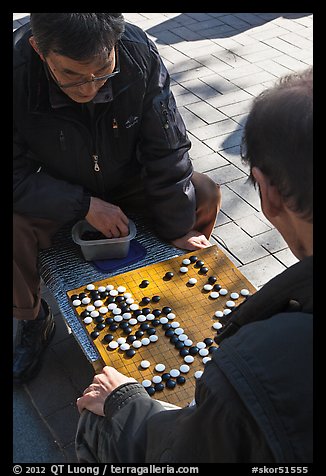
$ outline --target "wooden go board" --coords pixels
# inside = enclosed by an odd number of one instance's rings
[[[67,292],[71,304],[86,330],[90,340],[99,353],[102,366],[107,365],[112,366],[122,373],[134,378],[141,383],[145,380],[152,380],[153,376],[160,376],[174,369],[180,370],[180,366],[186,363],[175,343],[171,343],[171,338],[165,333],[176,335],[176,330],[181,328],[183,336],[184,349],[188,350],[208,338],[214,339],[218,331],[213,328],[214,323],[225,325],[231,314],[216,317],[214,312],[227,310],[231,300],[236,306],[246,299],[240,292],[245,289],[251,294],[257,291],[222,251],[214,244],[213,246],[105,279],[89,284],[97,290],[108,286],[108,290],[99,298],[104,304],[96,303],[95,307],[92,291],[87,289],[87,285]],[[179,372],[185,379],[185,383],[176,383],[175,388],[167,388],[165,380],[160,385],[151,384],[156,390],[153,397],[180,406],[185,406],[193,400],[196,380],[195,373],[204,370],[203,356],[198,353],[194,354],[194,362],[186,364],[191,368],[185,373]],[[135,350],[134,357],[128,357],[127,352],[119,347],[111,349],[104,336],[110,333],[115,343],[119,337],[127,339],[141,329],[143,323],[154,329],[158,340],[135,349],[132,342],[129,347]],[[124,310],[125,300],[117,303],[116,296],[104,296],[114,287],[113,295],[121,285],[125,289],[118,293],[119,297],[128,292],[140,310],[148,309],[150,320],[139,316],[140,311]],[[227,290],[227,294],[212,298],[211,293],[220,291],[203,289],[212,275],[217,278],[213,286]],[[85,311],[89,305],[94,305],[95,316],[90,324],[84,324]],[[114,310],[106,309],[113,302],[123,309],[121,314],[114,314]],[[196,262],[184,265],[182,261],[193,256],[197,257]],[[214,343],[205,347],[209,352],[207,358],[211,357],[212,347],[219,347]],[[165,370],[161,372],[155,370],[156,364],[165,364]],[[136,339],[141,342],[144,338],[150,339],[150,335],[144,330],[144,334]],[[79,303],[84,295],[92,300],[89,304]],[[151,365],[147,368],[142,368],[140,363],[146,359]],[[129,329],[126,334],[120,326],[127,321]],[[198,281],[194,284],[188,284],[189,278],[194,278]],[[166,307],[171,308],[171,312],[166,314],[162,310]],[[95,339],[90,336],[95,330],[99,334]],[[159,296],[159,301],[153,303],[152,296]],[[234,299],[229,296],[234,292],[240,295]],[[167,324],[156,323],[163,317]],[[160,315],[153,318],[153,311],[158,314],[157,310],[161,311]],[[113,327],[119,326],[116,330],[109,330],[113,320]],[[182,266],[188,268],[186,272],[179,271]],[[167,273],[174,273],[172,278],[165,277]],[[143,297],[151,299],[148,303],[143,302]],[[135,319],[134,324],[129,326],[130,319]],[[102,330],[97,329],[102,320]],[[181,380],[174,377],[170,378],[174,381]]]

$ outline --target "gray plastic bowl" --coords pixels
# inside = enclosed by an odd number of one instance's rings
[[[133,221],[129,219],[129,234],[124,237],[107,239],[91,240],[83,240],[81,237],[85,231],[98,231],[85,220],[81,220],[74,225],[72,229],[72,240],[81,247],[81,250],[86,261],[120,258],[125,258],[128,254],[131,240],[136,236],[136,227]]]

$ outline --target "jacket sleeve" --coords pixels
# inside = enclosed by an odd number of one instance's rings
[[[155,45],[149,40],[151,59],[147,90],[144,100],[144,106],[141,129],[141,140],[139,146],[139,159],[144,166],[145,180],[145,188],[147,193],[155,227],[157,232],[162,238],[170,240],[183,236],[194,227],[195,220],[195,212],[196,206],[194,186],[191,181],[193,167],[188,152],[192,144],[187,136],[185,125],[177,108],[175,100],[170,88],[170,78],[168,72],[161,59]]]
[[[81,186],[72,184],[67,182],[53,177],[42,170],[36,156],[27,147],[14,127],[13,166],[13,209],[15,213],[31,216],[37,218],[42,218],[64,223],[85,217],[89,209],[90,197]]]

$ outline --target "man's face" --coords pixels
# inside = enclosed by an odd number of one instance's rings
[[[64,93],[74,101],[80,103],[86,103],[91,101],[96,95],[99,89],[103,86],[107,79],[103,79],[92,81],[92,79],[104,76],[110,74],[115,70],[116,60],[115,50],[113,48],[109,53],[106,51],[88,61],[76,61],[64,56],[51,52],[46,58],[46,62],[52,76]],[[88,81],[83,84],[78,84],[83,82]]]

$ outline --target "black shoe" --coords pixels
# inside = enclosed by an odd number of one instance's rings
[[[18,332],[20,332],[20,343],[16,346],[13,361],[13,379],[14,383],[22,384],[27,382],[36,376],[41,367],[42,361],[41,357],[44,351],[54,336],[55,330],[55,324],[53,315],[46,302],[42,300],[41,306],[42,304],[46,310],[47,308],[45,319],[37,319],[30,321],[19,321],[18,326]]]

